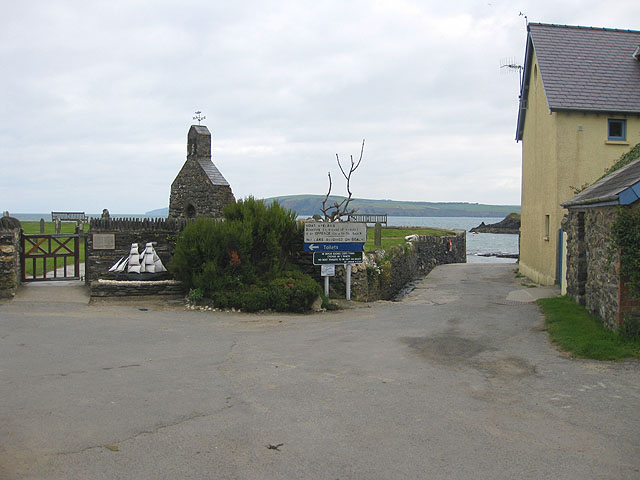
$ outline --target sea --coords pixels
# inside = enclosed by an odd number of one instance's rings
[[[388,226],[408,226],[431,227],[450,229],[462,229],[467,231],[466,241],[467,245],[467,263],[516,263],[517,259],[500,257],[500,255],[519,255],[519,236],[515,234],[508,234],[470,233],[470,229],[477,226],[482,222],[486,224],[496,223],[504,219],[500,217],[416,217],[388,216]],[[38,221],[43,218],[47,221],[51,220],[50,213],[46,214],[24,213],[26,214],[11,214],[22,221]],[[111,218],[162,218],[141,214],[111,214]],[[101,214],[86,214],[91,218],[99,218]]]
[[[479,226],[482,222],[489,224],[500,222],[503,218],[499,217],[394,217],[387,217],[389,226],[420,226],[466,230],[467,263],[517,263],[517,258],[502,258],[498,255],[519,255],[519,235],[511,234],[470,233],[470,229]]]

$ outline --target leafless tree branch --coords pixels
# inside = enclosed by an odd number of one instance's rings
[[[357,162],[354,162],[353,155],[350,156],[350,165],[349,172],[347,173],[340,162],[339,155],[336,154],[337,163],[342,174],[346,181],[346,187],[348,196],[340,202],[335,202],[331,207],[326,207],[326,203],[329,198],[332,186],[332,180],[329,172],[329,190],[325,198],[322,203],[322,211],[325,217],[325,221],[341,221],[343,217],[347,217],[351,214],[355,213],[355,209],[348,210],[348,206],[352,199],[352,193],[350,187],[350,182],[352,174],[362,163],[365,140],[363,139],[360,156]]]

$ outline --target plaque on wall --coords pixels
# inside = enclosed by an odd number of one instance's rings
[[[93,250],[115,250],[115,234],[93,234]]]

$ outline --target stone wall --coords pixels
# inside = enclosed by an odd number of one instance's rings
[[[167,286],[159,283],[154,287],[155,282],[131,282],[127,284],[118,285],[112,282],[100,284],[98,280],[122,280],[118,274],[108,271],[119,259],[128,254],[132,243],[138,243],[140,247],[149,242],[155,242],[154,248],[165,266],[168,267],[174,251],[177,238],[184,228],[188,221],[180,219],[91,219],[88,236],[85,259],[85,277],[92,296],[110,296],[110,291],[113,296],[124,296],[128,290],[131,295],[147,295],[157,287],[157,294],[162,294]],[[113,239],[113,248],[98,248],[106,242],[111,238]],[[133,288],[135,283],[149,283],[143,288]]]
[[[611,237],[611,225],[616,217],[617,205],[593,208],[571,209],[563,223],[563,228],[567,233],[567,293],[600,319],[608,328],[617,329],[620,320],[621,302],[628,308],[633,306],[625,296],[618,276],[619,257],[616,251],[610,251]]]
[[[178,236],[187,224],[186,219],[170,219],[163,220],[129,220],[95,219],[91,220],[87,243],[85,271],[86,281],[90,288],[91,295],[95,297],[160,294],[178,294],[181,286],[175,282],[148,282],[122,281],[119,275],[108,271],[115,262],[129,253],[131,243],[156,242],[154,247],[166,267],[170,263]],[[392,299],[411,281],[426,275],[436,266],[441,264],[466,262],[466,231],[455,231],[454,235],[438,237],[434,236],[414,236],[402,247],[394,247],[386,251],[381,250],[365,255],[365,263],[352,266],[352,299],[371,301],[382,299]],[[291,261],[322,284],[319,267],[312,264],[312,254],[303,252],[302,235]],[[336,277],[331,279],[331,289],[341,295],[345,294],[345,269],[339,265],[336,269]],[[114,248],[96,248],[96,243],[104,243],[104,239],[95,235],[112,236]]]
[[[21,229],[12,229],[10,230],[0,230],[0,298],[9,298],[14,296],[21,282],[20,241]]]
[[[169,218],[193,218],[201,216],[209,216],[215,218],[221,218],[224,207],[235,201],[231,188],[229,184],[211,160],[211,134],[205,125],[192,125],[187,135],[187,159],[171,186],[169,205]]]
[[[404,289],[409,282],[423,277],[438,265],[452,263],[466,263],[466,231],[456,229],[455,234],[441,237],[433,236],[414,235],[404,246],[393,247],[387,250],[379,250],[374,253],[366,254],[364,263],[352,266],[351,287],[352,299],[357,300],[371,301],[394,299],[400,291]],[[336,266],[336,276],[330,279],[330,289],[339,296],[344,296],[346,288],[345,279],[345,268],[341,266]],[[307,273],[311,273],[316,279],[320,280],[319,267],[312,267],[311,254],[305,254],[308,259],[305,266]],[[313,272],[308,272],[310,264]]]
[[[199,163],[196,158],[189,158],[172,184],[170,198],[169,217],[176,218],[190,218],[202,216],[209,216],[215,218],[221,218],[224,207],[235,201],[230,185],[213,185]]]

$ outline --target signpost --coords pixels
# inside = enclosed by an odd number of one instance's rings
[[[334,276],[335,276],[335,265],[321,265],[321,276],[325,277]]]
[[[335,265],[322,265],[321,268],[321,276],[324,277],[324,291],[326,297],[327,295],[328,298],[329,292],[329,277],[331,276],[335,276]]]
[[[315,252],[313,255],[313,265],[340,265],[359,264],[363,262],[363,252]]]
[[[304,243],[366,243],[367,230],[366,223],[348,222],[310,222],[305,223],[304,238]]]
[[[354,242],[346,243],[322,243],[317,242],[313,243],[304,243],[304,250],[310,252],[362,252],[364,249],[364,243],[358,243]]]
[[[366,223],[352,222],[306,222],[304,232],[304,251],[313,252],[313,265],[321,265],[323,269],[322,274],[325,280],[325,295],[328,295],[329,285],[328,279],[330,274],[324,268],[330,265],[346,265],[346,299],[350,301],[351,293],[351,265],[363,263],[363,253],[367,235],[367,228]]]

